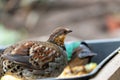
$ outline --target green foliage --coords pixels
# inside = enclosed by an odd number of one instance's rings
[[[22,35],[18,32],[14,30],[10,30],[5,28],[1,23],[0,25],[0,45],[7,45],[12,44],[18,41],[18,39],[19,41]]]

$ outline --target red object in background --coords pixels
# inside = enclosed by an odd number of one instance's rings
[[[118,15],[119,14],[115,15],[107,16],[106,22],[107,26],[107,28],[110,32],[117,31],[115,30],[120,29],[120,14]]]

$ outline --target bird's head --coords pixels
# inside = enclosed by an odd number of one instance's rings
[[[67,28],[60,27],[56,29],[55,29],[50,36],[48,40],[50,42],[54,43],[59,46],[64,47],[64,42],[65,38],[68,33],[72,32],[73,31]]]

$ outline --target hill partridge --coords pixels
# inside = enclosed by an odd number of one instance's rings
[[[58,78],[65,77],[72,77],[79,76],[89,73],[87,72],[88,70],[86,72],[86,64],[88,66],[87,69],[89,67],[88,64],[92,65],[89,63],[91,62],[91,58],[97,54],[95,53],[93,53],[90,49],[88,45],[84,42],[76,41],[72,41],[74,42],[69,42],[65,43],[66,50],[67,52],[68,60],[69,60],[68,64],[65,68],[64,70]],[[89,71],[91,70],[92,71],[91,67]]]
[[[2,55],[1,56],[0,60],[1,76],[5,75],[6,74],[14,75],[20,78],[22,78],[26,80],[29,79],[29,80],[32,79],[42,78],[51,77],[55,77],[59,75],[62,71],[66,65],[67,63],[67,56],[65,50],[64,44],[64,40],[67,34],[71,32],[73,32],[69,29],[60,27],[61,28],[58,28],[54,31],[53,32],[50,36],[48,40],[44,42],[40,41],[26,41],[17,43],[5,49]]]

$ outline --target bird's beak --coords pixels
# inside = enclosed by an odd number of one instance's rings
[[[68,29],[67,32],[68,33],[72,32],[72,30]]]

